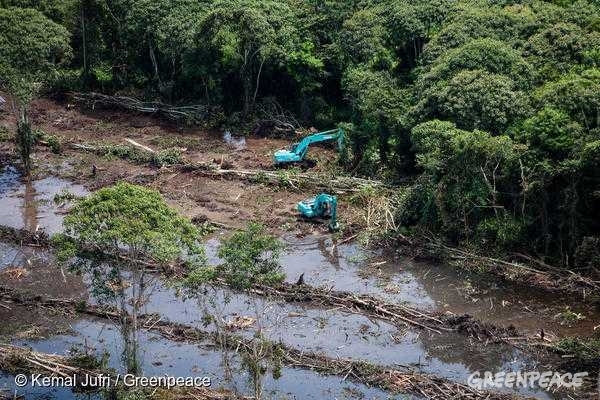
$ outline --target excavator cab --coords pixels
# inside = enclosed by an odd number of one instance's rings
[[[328,227],[331,232],[339,230],[339,225],[337,221],[337,200],[336,196],[330,195],[325,193],[321,193],[315,197],[304,200],[298,203],[297,208],[303,217],[308,219],[317,218],[330,218]]]

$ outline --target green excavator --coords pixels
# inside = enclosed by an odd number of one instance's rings
[[[310,219],[317,218],[325,218],[330,217],[328,228],[332,232],[339,230],[339,225],[337,221],[337,200],[336,196],[330,195],[325,193],[321,193],[315,197],[301,201],[297,204],[297,208],[303,217]]]
[[[338,150],[341,150],[344,144],[344,130],[340,128],[317,133],[305,137],[299,142],[292,145],[287,149],[277,150],[274,154],[273,159],[275,165],[280,166],[289,165],[293,163],[300,163],[304,161],[307,152],[310,145],[314,143],[337,140]]]

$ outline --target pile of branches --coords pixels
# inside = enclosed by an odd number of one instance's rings
[[[254,127],[252,131],[253,135],[265,137],[278,137],[285,136],[287,137],[295,135],[302,127],[292,113],[286,110],[273,98],[269,98],[264,100],[256,106],[257,119]]]
[[[36,295],[23,291],[0,285],[0,300],[6,303],[10,303],[28,307],[33,306],[59,309],[65,311],[70,311],[108,319],[116,319],[121,316],[120,312],[116,309],[112,307],[100,305],[88,304],[83,299],[53,298]]]
[[[249,289],[250,293],[258,295],[278,298],[288,302],[302,302],[334,307],[350,312],[381,320],[400,328],[408,326],[439,334],[443,332],[456,331],[463,333],[480,340],[484,338],[488,340],[503,342],[506,336],[520,336],[514,327],[504,328],[483,323],[474,319],[469,314],[459,315],[426,311],[398,303],[387,303],[382,300],[370,295],[355,293],[305,285],[297,285],[289,283],[284,283],[277,287],[257,285]]]
[[[6,344],[0,344],[0,369],[10,373],[21,373],[25,372],[38,373],[53,376],[67,377],[88,375],[99,376],[100,372],[94,369],[89,369],[82,365],[94,365],[93,357],[83,356],[70,357],[36,352],[30,349]]]
[[[267,347],[273,358],[278,357],[284,366],[311,370],[321,374],[339,376],[352,381],[396,393],[406,393],[422,395],[429,399],[445,399],[450,398],[473,399],[512,399],[514,396],[479,391],[464,384],[449,381],[443,378],[408,370],[404,371],[346,358],[332,358],[319,353],[307,352],[279,343],[272,343],[260,338],[245,338],[225,332],[217,333],[210,333],[185,325],[151,318],[143,325],[144,329],[157,332],[167,339],[181,342],[205,344],[209,340],[223,349],[237,352],[250,351],[256,346]]]
[[[0,344],[0,370],[12,373],[39,373],[45,376],[56,376],[67,378],[75,376],[82,377],[86,375],[97,377],[101,376],[106,377],[108,372],[101,370],[100,366],[92,356],[73,356],[73,357],[37,352],[27,348],[5,344]],[[159,399],[167,398],[181,400],[193,399],[198,400],[251,400],[251,397],[239,396],[227,390],[217,390],[199,387],[191,388],[176,388],[155,390],[148,398],[155,398]],[[117,385],[117,378],[111,378],[111,382]]]
[[[397,303],[396,304],[386,303],[372,296],[366,295],[358,295],[350,292],[329,290],[329,289],[304,285],[296,285],[288,283],[284,283],[276,287],[256,285],[248,290],[253,294],[278,298],[288,302],[308,302],[325,306],[338,307],[348,312],[357,313],[373,318],[380,319],[402,328],[409,326],[420,328],[435,333],[454,330],[446,322],[443,315],[418,310],[414,308]]]
[[[402,371],[361,361],[344,358],[333,358],[325,355],[312,352],[307,352],[279,343],[269,342],[261,338],[245,338],[225,332],[215,333],[209,333],[190,326],[159,320],[149,319],[143,327],[148,330],[157,332],[169,340],[205,344],[208,339],[223,349],[237,352],[252,351],[257,345],[263,349],[267,348],[271,357],[275,358],[287,367],[306,369],[314,371],[324,375],[339,376],[357,383],[379,388],[394,393],[405,393],[417,395],[429,399],[448,399],[452,398],[471,399],[508,400],[517,397],[504,394],[480,391],[461,383],[455,382],[442,378],[409,370]]]
[[[34,232],[32,232],[26,229],[21,229],[0,225],[0,239],[10,241],[17,244],[38,247],[46,247],[50,244],[50,239],[48,235],[45,231],[41,230]]]
[[[99,105],[104,107],[115,108],[142,113],[155,115],[179,123],[183,123],[189,125],[200,125],[204,124],[208,121],[214,121],[220,118],[222,114],[220,108],[214,106],[202,105],[172,106],[161,102],[145,102],[134,98],[122,96],[111,96],[94,92],[80,93],[82,92],[71,93],[72,101],[84,104],[92,109]]]
[[[526,255],[518,253],[513,253],[510,259],[502,259],[489,257],[462,249],[446,245],[435,238],[427,236],[420,239],[424,248],[428,250],[429,254],[465,269],[479,270],[482,266],[491,273],[502,278],[522,283],[548,291],[560,291],[577,294],[585,298],[587,294],[600,293],[600,282],[572,271],[555,267]]]
[[[320,174],[308,172],[294,172],[283,170],[274,171],[266,170],[241,170],[219,169],[214,168],[202,163],[187,163],[181,167],[184,171],[193,172],[198,175],[209,177],[221,177],[227,179],[241,179],[253,182],[262,183],[294,189],[307,188],[309,187],[320,190],[333,192],[338,194],[359,192],[367,188],[385,188],[384,184],[380,181],[355,177],[345,176],[328,176]]]

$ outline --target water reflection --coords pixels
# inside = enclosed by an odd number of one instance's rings
[[[9,227],[34,231],[38,229],[44,229],[48,234],[56,233],[62,230],[62,223],[68,202],[64,201],[55,204],[55,196],[67,193],[77,196],[82,196],[89,193],[84,187],[56,177],[47,177],[42,179],[21,181],[21,176],[13,166],[5,166],[3,171],[0,175],[0,224]]]

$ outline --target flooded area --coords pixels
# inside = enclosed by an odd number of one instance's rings
[[[252,382],[250,378],[248,368],[235,353],[215,350],[208,347],[179,343],[167,340],[158,335],[141,331],[139,336],[140,346],[139,356],[141,368],[146,376],[205,376],[210,377],[213,388],[228,388],[240,393],[253,393]],[[352,398],[347,395],[352,394],[375,400],[388,398],[386,392],[343,381],[336,377],[324,377],[310,371],[282,368],[281,376],[276,379],[271,375],[265,375],[262,387],[265,398],[282,399],[304,398],[316,400],[326,398]],[[108,351],[108,367],[121,371],[121,355],[123,348],[120,333],[113,324],[89,319],[84,319],[73,323],[73,333],[35,341],[25,340],[16,340],[14,344],[30,346],[37,351],[48,353],[65,354],[75,351],[86,354],[94,354],[101,357]],[[51,398],[65,399],[74,397],[69,391],[58,388],[51,393],[47,391],[17,389],[12,382],[11,375],[0,375],[0,390],[4,387],[13,393],[16,388],[18,394],[33,399]]]
[[[142,313],[157,313],[166,320],[199,327],[209,331],[216,330],[213,325],[205,326],[205,316],[216,318],[222,325],[241,317],[255,317],[256,321],[250,328],[236,332],[249,337],[260,331],[266,338],[303,351],[320,352],[334,358],[345,357],[441,376],[461,382],[475,370],[503,371],[533,369],[538,362],[510,346],[486,346],[458,333],[438,335],[407,328],[402,330],[383,322],[337,310],[282,303],[264,298],[245,295],[218,288],[211,288],[194,299],[183,299],[174,289],[167,287],[158,276],[148,282]],[[64,323],[65,316],[54,316],[44,322],[41,315],[22,321],[24,325],[14,327],[18,333],[12,343],[28,345],[39,351],[63,354],[72,347],[90,346],[99,351],[110,351],[114,369],[121,371],[123,367],[118,356],[121,338],[115,324],[98,321],[92,323],[86,319]],[[152,333],[142,333],[143,372],[150,375],[157,370],[165,371],[164,365],[175,374],[198,370],[200,364],[214,375],[223,370],[219,365],[222,354],[168,341]],[[282,378],[264,386],[274,393],[284,387],[287,393],[293,390],[282,383],[302,382],[310,378],[315,381],[314,397],[301,397],[319,399],[327,386],[338,393],[345,392],[344,386],[337,388],[332,382],[340,383],[339,378],[327,378],[328,383],[308,372],[284,369]],[[48,257],[40,256],[36,258],[19,258],[22,267],[33,272],[27,276],[43,276],[46,281],[52,282],[52,273],[57,274],[56,266],[48,262]],[[43,333],[42,327],[56,322],[61,321],[62,330],[70,332],[38,341],[19,339],[34,327],[39,330],[29,334]],[[48,288],[49,292],[61,297],[82,296],[79,290],[85,278],[80,278],[80,285],[62,286],[62,293]],[[12,283],[20,287],[28,287],[27,278]],[[541,392],[526,392],[540,398],[552,398]],[[5,319],[11,319],[8,313],[0,312]],[[220,383],[223,377],[213,376]],[[359,389],[353,388],[352,393]]]
[[[500,282],[491,276],[486,278],[441,265],[420,262],[392,254],[362,249],[360,245],[353,243],[335,245],[330,237],[322,235],[311,235],[301,238],[287,236],[282,239],[287,248],[281,260],[288,282],[295,282],[302,273],[307,284],[356,293],[372,295],[392,303],[403,303],[429,310],[441,310],[457,314],[467,313],[479,320],[501,326],[513,325],[520,331],[535,335],[541,328],[551,335],[589,335],[600,322],[600,311],[591,305],[560,295],[552,295],[512,284]],[[216,253],[219,242],[213,238],[206,242],[207,255],[212,263],[219,263]],[[566,310],[579,314],[581,319],[570,323],[560,320],[560,314]]]
[[[332,358],[349,358],[442,377],[461,383],[474,371],[512,371],[533,370],[547,361],[508,345],[487,345],[458,332],[433,334],[410,327],[401,329],[388,323],[333,307],[325,308],[314,305],[284,303],[278,300],[237,293],[221,288],[208,288],[193,299],[185,299],[157,275],[146,284],[142,312],[159,314],[161,319],[215,331],[215,324],[206,324],[208,315],[222,327],[239,318],[251,318],[253,324],[235,333],[249,337],[259,332],[268,339],[302,351],[321,353]],[[550,335],[580,334],[600,323],[598,312],[557,295],[553,297],[489,279],[483,279],[442,266],[423,263],[379,251],[366,250],[356,243],[335,243],[329,235],[312,234],[301,237],[289,235],[280,238],[286,245],[281,261],[288,282],[296,282],[302,273],[306,284],[374,296],[390,303],[401,303],[426,310],[445,311],[457,314],[467,313],[482,321],[505,326],[512,324],[519,330],[533,335],[542,328]],[[122,339],[116,326],[111,322],[46,312],[21,306],[7,305],[0,307],[0,316],[5,323],[0,336],[15,344],[30,346],[37,351],[64,354],[76,348],[99,355],[108,352],[109,366],[119,371],[123,369],[121,357]],[[207,344],[203,346],[174,342],[152,332],[142,331],[140,335],[141,368],[145,375],[187,376],[191,373],[210,376],[214,387],[224,387],[242,393],[253,393],[247,369],[238,355],[216,350]],[[24,182],[12,167],[6,167],[0,177],[0,224],[34,231],[42,229],[50,233],[60,232],[69,197],[87,195],[84,187],[56,177],[50,177]],[[0,242],[0,279],[3,285],[55,297],[82,299],[94,302],[88,293],[89,279],[58,268],[49,250]],[[278,380],[267,374],[263,383],[265,398],[280,399],[364,398],[389,399],[389,393],[300,369],[284,368]],[[218,264],[217,249],[227,231],[213,233],[204,243],[209,263]],[[570,324],[560,324],[555,316],[566,308],[581,315],[582,319]],[[521,389],[519,393],[541,399],[561,398],[541,390]],[[11,375],[0,375],[0,389],[14,390]],[[28,399],[47,398],[48,391],[18,392]],[[70,399],[74,395],[66,389],[55,389],[50,395],[55,398]]]

